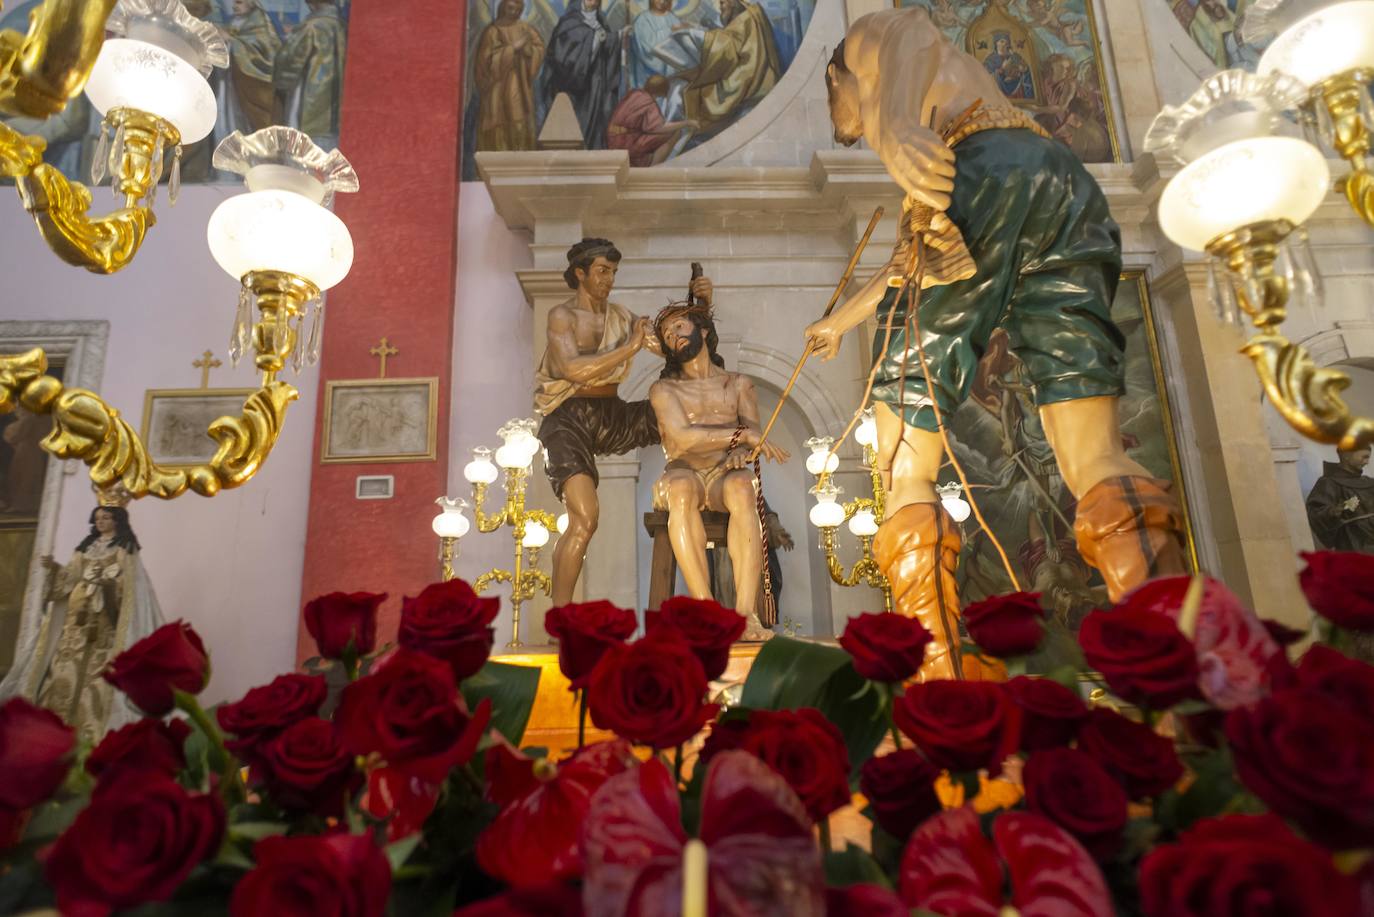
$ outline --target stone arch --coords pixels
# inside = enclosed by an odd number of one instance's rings
[[[1331,327],[1309,336],[1298,342],[1306,348],[1318,366],[1351,365],[1366,369],[1374,369],[1374,321],[1338,321]]]

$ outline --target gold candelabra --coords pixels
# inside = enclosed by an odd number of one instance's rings
[[[833,483],[832,476],[840,461],[833,451],[834,439],[830,437],[814,437],[804,444],[812,451],[806,462],[807,470],[818,479],[811,491],[818,500],[809,513],[810,521],[819,529],[828,572],[833,582],[846,588],[863,584],[879,590],[883,594],[884,610],[890,612],[893,608],[890,584],[878,565],[872,551],[873,538],[885,513],[885,493],[875,451],[876,430],[870,409],[856,434],[863,449],[863,461],[870,478],[871,496],[861,496],[842,504],[837,501],[843,491]],[[838,528],[845,522],[859,541],[860,557],[847,572],[838,555]]]
[[[552,584],[549,575],[538,569],[541,549],[547,544],[552,532],[558,528],[558,521],[550,512],[526,507],[527,486],[534,456],[542,448],[534,433],[536,422],[532,420],[513,420],[500,429],[505,444],[496,451],[494,465],[491,450],[481,447],[474,450],[474,459],[464,468],[464,475],[472,487],[475,517],[478,531],[487,535],[509,525],[514,546],[512,567],[508,569],[496,568],[481,574],[474,583],[475,592],[481,593],[493,584],[507,582],[511,584],[512,619],[512,637],[506,648],[520,648],[520,621],[522,606],[539,592],[549,596]],[[499,476],[498,464],[504,471],[505,506],[498,512],[489,515],[484,509],[487,489]]]
[[[323,290],[342,280],[352,262],[352,245],[345,226],[324,206],[334,191],[357,191],[357,177],[339,152],[325,153],[296,130],[274,126],[246,137],[236,131],[214,151],[214,167],[243,175],[251,193],[226,199],[211,217],[208,238],[214,258],[241,286],[238,314],[230,344],[231,360],[253,347],[262,387],[247,399],[240,416],[217,418],[206,432],[219,446],[210,461],[190,468],[159,467],[120,412],[91,391],[68,387],[46,372],[49,361],[41,349],[0,357],[0,415],[20,407],[53,417],[53,429],[40,445],[58,458],[83,460],[96,487],[122,486],[133,497],[175,498],[189,489],[208,497],[253,478],[274,446],[297,389],[275,378],[289,359],[296,369],[319,358]],[[228,66],[228,46],[215,26],[191,16],[178,0],[45,0],[30,14],[28,34],[0,30],[0,113],[43,120],[60,112],[84,89],[103,118],[91,176],[98,184],[107,174],[125,206],[104,217],[90,217],[91,191],[42,161],[46,142],[0,123],[0,176],[14,178],[22,201],[49,246],[63,261],[106,275],[130,263],[154,219],[152,208],[170,149],[169,197],[175,202],[180,182],[181,145],[207,136],[214,124],[215,97],[206,78],[213,68]],[[314,324],[306,346],[306,313],[313,304]],[[310,239],[310,246],[281,245],[278,239]],[[321,238],[328,242],[328,255],[319,255]]]
[[[447,582],[455,578],[455,573],[453,565],[458,553],[460,540],[470,529],[470,523],[463,511],[469,506],[464,500],[446,497],[440,497],[435,501],[442,509],[432,522],[433,531],[440,537],[440,551],[439,555],[442,581]]]

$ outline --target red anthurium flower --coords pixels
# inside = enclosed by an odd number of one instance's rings
[[[1110,917],[1114,912],[1105,879],[1085,849],[1064,831],[1042,816],[1026,812],[1005,812],[993,823],[991,842],[982,833],[978,816],[968,806],[949,810],[929,819],[914,833],[905,850],[900,869],[900,891],[903,901],[910,907],[954,917],[996,917],[1009,904],[1025,914],[1053,914],[1059,917]],[[1004,868],[1010,879],[1010,900],[1004,894]]]
[[[387,823],[388,842],[392,842],[419,832],[437,804],[441,785],[391,767],[380,767],[368,773],[367,790],[361,802],[363,810],[379,819],[390,819]]]
[[[708,849],[708,913],[787,917],[817,917],[825,913],[824,878],[810,820],[800,800],[783,779],[752,755],[739,751],[725,751],[711,759],[703,785],[700,838]],[[679,796],[664,764],[653,758],[643,766],[610,778],[593,799],[583,830],[584,902],[587,914],[645,917],[678,912],[681,900],[683,851],[688,839],[681,825]]]
[[[492,783],[492,798],[515,795],[479,837],[477,847],[478,862],[487,873],[516,887],[531,887],[581,876],[582,866],[579,844],[581,828],[595,792],[611,777],[635,765],[630,743],[619,740],[586,746],[558,766],[526,759],[528,768],[506,749],[497,745],[487,753],[488,766],[496,764],[498,776]],[[521,793],[518,774],[528,774],[528,782]]]

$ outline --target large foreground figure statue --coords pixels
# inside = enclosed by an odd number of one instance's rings
[[[753,384],[745,375],[726,371],[716,351],[717,333],[708,307],[682,304],[663,309],[654,321],[654,329],[666,363],[661,378],[650,388],[650,401],[659,423],[667,465],[653,492],[655,508],[669,512],[668,531],[674,554],[690,594],[696,598],[711,598],[706,536],[701,516],[702,509],[729,513],[728,547],[735,577],[735,608],[750,621],[744,640],[766,639],[772,634],[761,626],[756,605],[764,555],[753,472],[747,468],[748,455],[761,439],[757,400]],[[786,461],[788,453],[765,441],[761,454],[773,461]]]
[[[622,254],[607,239],[587,238],[570,248],[564,277],[574,296],[550,311],[547,321],[547,347],[536,374],[535,410],[544,418],[537,435],[547,450],[546,472],[557,497],[564,502],[569,518],[568,530],[558,538],[553,557],[552,598],[555,607],[571,602],[586,552],[599,520],[597,456],[623,453],[660,442],[657,423],[648,400],[628,403],[619,397],[618,386],[628,375],[631,361],[642,348],[658,351],[657,341],[649,338],[649,319],[636,316],[609,299]],[[692,294],[709,305],[713,286],[707,277],[692,280]]]
[[[1108,315],[1121,267],[1119,232],[1099,186],[1072,153],[1006,100],[984,64],[953,47],[920,8],[871,13],[855,22],[826,70],[836,140],[849,145],[865,138],[907,195],[894,259],[830,316],[806,329],[821,356],[834,358],[843,333],[877,314],[875,385],[880,457],[890,478],[889,514],[874,541],[875,555],[890,580],[898,610],[921,619],[934,635],[923,677],[965,677],[958,651],[958,604],[953,574],[959,550],[958,531],[942,510],[934,487],[944,454],[931,396],[947,421],[967,396],[989,336],[1000,326],[1026,367],[1042,422],[1067,487],[1078,501],[1074,528],[1080,554],[1102,573],[1113,601],[1151,576],[1185,573],[1180,510],[1167,485],[1124,454],[1117,407],[1123,386],[1123,338]],[[919,260],[920,290],[903,290],[903,281]],[[907,315],[912,292],[919,303],[916,317]],[[921,368],[922,348],[933,379],[926,380]]]

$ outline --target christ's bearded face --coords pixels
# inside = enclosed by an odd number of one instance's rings
[[[665,323],[660,332],[664,346],[672,354],[678,362],[685,363],[691,360],[700,353],[705,343],[703,328],[686,316],[682,316]]]
[[[836,142],[846,147],[855,145],[863,136],[863,126],[859,111],[857,81],[852,73],[842,72],[832,63],[827,67],[826,82],[830,113]]]

